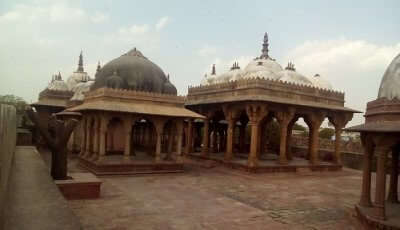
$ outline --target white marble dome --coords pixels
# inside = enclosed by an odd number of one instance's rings
[[[278,73],[277,74],[279,78],[280,81],[297,84],[304,85],[313,86],[313,84],[311,80],[299,73],[294,69],[294,65],[291,63],[289,63],[287,67],[282,71]]]
[[[253,72],[248,72],[244,74],[243,79],[261,78],[262,79],[278,80],[279,78],[280,77],[276,73],[269,70],[259,70],[261,71]]]
[[[266,70],[277,73],[278,72],[282,71],[283,69],[280,64],[275,61],[275,60],[268,57],[269,58],[257,58],[251,61],[244,69],[245,72],[247,73],[256,72],[264,70]]]
[[[329,82],[324,78],[319,75],[320,74],[315,74],[314,77],[310,78],[310,79],[313,84],[313,86],[318,87],[316,88],[327,89],[332,90],[333,88],[330,82]]]
[[[83,93],[87,92],[91,89],[90,88],[94,82],[95,81],[87,81],[85,82],[80,82],[75,85],[72,89],[72,90],[74,93],[70,100],[73,101],[83,101],[84,97],[84,95]]]
[[[385,98],[389,100],[397,99],[400,100],[400,55],[399,53],[392,61],[386,70],[381,81],[381,82],[378,94],[378,99],[381,98]]]

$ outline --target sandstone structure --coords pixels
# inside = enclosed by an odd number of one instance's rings
[[[360,202],[356,207],[359,216],[364,223],[372,228],[387,229],[400,229],[400,222],[398,194],[399,155],[400,149],[400,90],[399,86],[400,78],[400,54],[391,62],[382,79],[377,99],[367,103],[367,107],[366,111],[364,124],[348,128],[349,131],[360,132],[365,151],[364,156],[363,182]],[[377,156],[375,194],[374,202],[371,201],[371,176],[372,160],[375,154]],[[386,198],[386,173],[390,170],[390,183],[388,195]],[[386,164],[389,155],[391,158],[391,165]]]

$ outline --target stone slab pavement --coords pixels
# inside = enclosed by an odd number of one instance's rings
[[[70,206],[79,218],[85,229],[90,230],[124,230],[133,229],[174,230],[227,229],[231,230],[248,229],[256,230],[265,229],[360,229],[355,217],[354,204],[359,201],[361,181],[361,171],[346,169],[336,172],[281,173],[271,174],[250,174],[239,171],[234,171],[217,165],[212,168],[202,167],[201,163],[191,161],[187,164],[185,173],[161,175],[157,174],[130,176],[113,176],[101,177],[102,183],[101,199],[91,200],[81,200],[69,201]],[[71,161],[71,171],[81,170]]]

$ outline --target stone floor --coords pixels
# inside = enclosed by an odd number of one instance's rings
[[[78,217],[86,230],[103,229],[111,230],[142,229],[167,230],[178,229],[186,230],[209,229],[324,229],[360,229],[355,217],[354,204],[359,201],[361,180],[361,172],[349,169],[344,169],[338,172],[313,172],[266,174],[249,174],[239,171],[233,171],[209,162],[189,161],[185,173],[160,175],[154,174],[131,176],[111,176],[101,177],[102,183],[101,199],[91,200],[80,200],[68,201],[74,212]],[[69,165],[71,171],[81,171],[72,158]]]

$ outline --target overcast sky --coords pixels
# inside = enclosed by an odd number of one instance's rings
[[[268,32],[270,40],[270,55],[285,68],[288,61],[294,62],[297,71],[307,76],[312,76],[317,73],[330,81],[335,89],[345,92],[346,106],[364,111],[367,102],[376,98],[381,77],[389,63],[400,51],[400,1],[347,1],[268,1],[264,0],[240,1],[181,1],[150,1],[112,1],[86,0],[82,1],[44,0],[21,1],[15,0],[0,0],[0,94],[14,94],[22,97],[30,102],[37,100],[38,93],[46,87],[53,73],[60,71],[64,80],[76,70],[79,52],[83,50],[85,69],[93,78],[97,62],[105,63],[136,47],[146,56],[161,67],[165,73],[169,73],[180,94],[186,94],[188,85],[198,85],[213,63],[217,64],[217,73],[226,72],[233,61],[239,61],[241,68],[252,58],[260,55],[261,45],[264,32]],[[363,116],[356,116],[351,124],[363,123]]]

